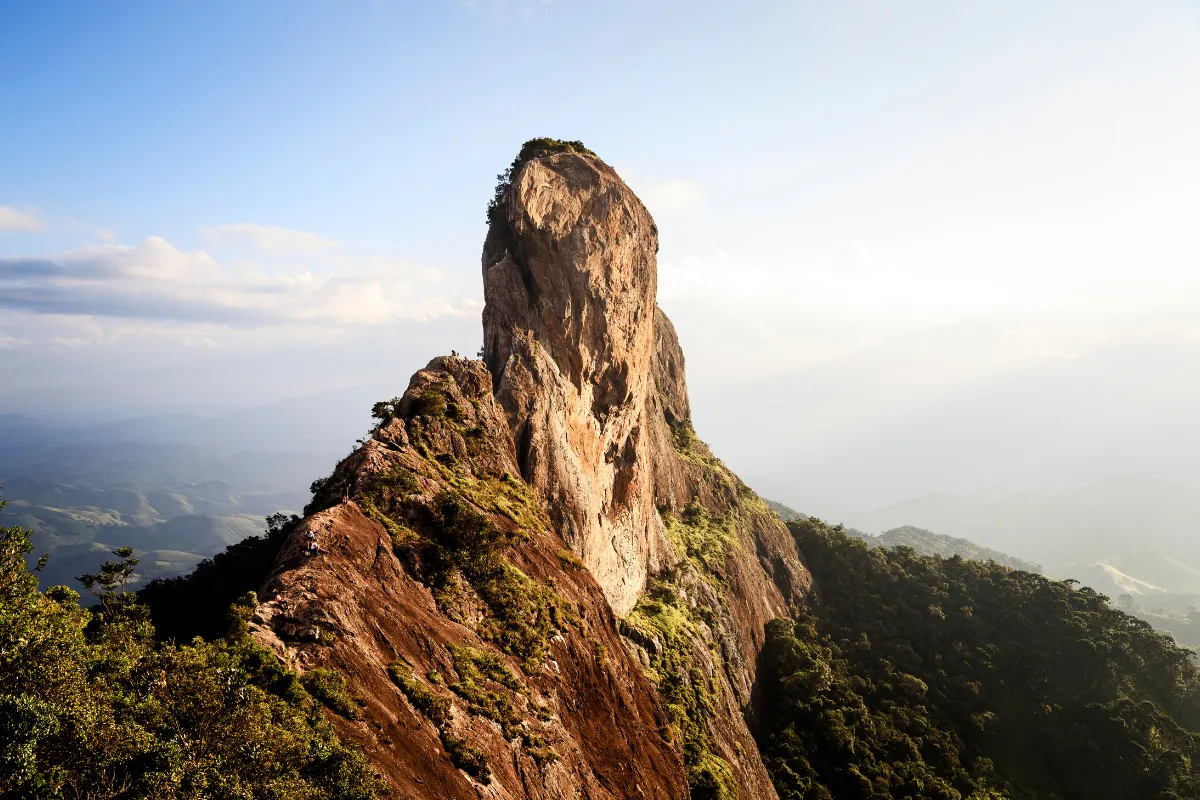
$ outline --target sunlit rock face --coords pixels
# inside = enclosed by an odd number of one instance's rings
[[[754,720],[756,662],[768,620],[789,614],[789,604],[803,603],[811,582],[788,531],[776,515],[692,435],[683,353],[671,322],[656,305],[658,231],[646,208],[611,168],[590,154],[565,152],[533,159],[515,171],[503,200],[503,214],[493,216],[483,255],[485,360],[510,425],[521,473],[542,499],[558,531],[582,559],[618,615],[627,616],[625,644],[648,668],[658,663],[661,642],[638,625],[654,626],[640,602],[651,582],[680,599],[690,620],[684,649],[689,675],[715,688],[712,712],[701,713],[706,753],[719,762],[743,798],[776,797],[748,726]],[[721,556],[698,558],[681,536],[680,520],[688,514],[719,521]]]
[[[611,168],[593,156],[561,153],[528,162],[514,177],[507,197],[507,224],[493,225],[484,252],[484,334],[486,361],[496,380],[496,395],[510,418],[523,476],[540,492],[563,536],[588,566],[618,615],[631,610],[649,575],[669,558],[663,527],[655,508],[649,416],[654,409],[655,320],[657,229],[647,209]]]
[[[398,795],[416,799],[468,796],[680,800],[687,796],[774,800],[776,795],[751,733],[756,713],[755,673],[768,622],[804,602],[812,581],[783,522],[692,433],[683,350],[668,318],[656,305],[657,228],[645,207],[610,167],[588,152],[556,152],[519,163],[494,205],[483,256],[485,360],[438,358],[414,375],[404,396],[378,406],[381,425],[319,485],[320,490],[259,594],[266,599],[249,625],[253,636],[299,670],[333,669],[365,704],[361,720],[332,715],[339,732],[359,743]],[[480,705],[472,679],[506,701]],[[464,656],[492,665],[486,681]],[[307,533],[319,541],[319,555],[305,555]]]

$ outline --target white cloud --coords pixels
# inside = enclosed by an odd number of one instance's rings
[[[333,241],[313,232],[296,230],[283,227],[248,223],[236,223],[202,227],[201,231],[204,236],[215,241],[227,244],[248,244],[265,254],[274,256],[293,255],[306,255],[331,251],[337,246]]]
[[[37,232],[45,229],[45,224],[36,208],[28,207],[0,206],[0,231],[16,231]]]
[[[358,263],[347,257],[334,258],[321,269],[291,268],[275,263],[224,264],[205,251],[182,251],[161,237],[150,237],[138,246],[89,245],[53,258],[0,258],[0,309],[41,315],[134,320],[159,324],[230,326],[244,328],[320,326],[324,330],[401,322],[425,322],[445,316],[460,316],[478,311],[478,302],[463,295],[455,295],[438,286],[439,273],[392,260],[368,259]]]

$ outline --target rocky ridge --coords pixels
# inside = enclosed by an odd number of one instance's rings
[[[657,229],[648,211],[613,170],[579,144],[536,140],[526,145],[499,189],[484,250],[484,362],[443,357],[416,374],[403,398],[376,407],[380,427],[322,484],[309,514],[264,588],[268,599],[251,623],[255,637],[304,670],[335,669],[364,703],[359,719],[337,718],[345,733],[363,744],[386,778],[407,797],[490,795],[512,797],[683,797],[775,798],[753,738],[755,665],[767,622],[803,601],[811,582],[789,533],[777,516],[693,435],[682,350],[668,318],[655,305]],[[301,555],[301,536],[315,530],[325,552],[313,559]]]

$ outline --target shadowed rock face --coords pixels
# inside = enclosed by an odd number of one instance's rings
[[[767,622],[803,602],[811,582],[789,533],[778,517],[692,434],[683,352],[670,322],[656,306],[657,228],[644,206],[610,167],[591,155],[563,152],[531,160],[516,171],[483,247],[485,362],[439,357],[414,376],[408,390],[367,442],[339,464],[301,526],[275,566],[251,629],[254,636],[300,669],[333,668],[365,703],[361,721],[333,716],[341,733],[357,741],[400,795],[409,798],[686,798],[774,800],[775,794],[753,738],[755,668]],[[493,665],[473,685],[462,646]],[[313,559],[301,554],[304,534],[316,531],[324,552]],[[472,752],[489,765],[487,777],[471,766]]]
[[[573,153],[562,153],[529,162],[513,178],[507,201],[507,230],[492,231],[484,254],[484,357],[496,381],[496,395],[507,412],[517,445],[522,475],[544,496],[554,522],[597,579],[617,614],[628,613],[645,587],[647,576],[670,560],[662,524],[655,510],[647,415],[656,389],[654,379],[657,227],[643,205],[611,168],[594,158]]]

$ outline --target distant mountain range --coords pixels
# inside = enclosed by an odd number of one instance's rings
[[[43,586],[73,582],[74,576],[94,570],[117,546],[133,546],[141,559],[139,581],[185,573],[205,557],[264,529],[263,517],[279,511],[298,512],[310,497],[308,486],[352,447],[355,439],[367,429],[370,403],[388,393],[358,389],[310,396],[257,408],[207,416],[186,414],[97,423],[55,423],[13,414],[0,415],[0,496],[10,503],[0,517],[0,525],[19,525],[34,530],[35,555],[48,551],[52,558],[39,577]]]
[[[864,540],[873,546],[884,547],[909,546],[920,555],[935,555],[947,558],[957,556],[966,559],[982,561],[993,561],[1004,566],[1040,574],[1043,568],[1038,564],[1013,557],[999,551],[981,546],[969,540],[936,533],[910,525],[904,525],[875,536],[854,528],[843,527],[844,532]],[[776,501],[766,500],[767,504],[786,522],[810,519],[806,515]]]
[[[766,504],[779,515],[781,519],[785,522],[808,519],[808,516],[776,501],[765,499]]]
[[[1200,648],[1200,566],[1200,501],[1195,493],[1168,483],[1144,480],[1112,481],[1058,494],[1019,494],[984,497],[932,495],[913,499],[849,518],[856,527],[843,526],[846,532],[881,547],[910,546],[920,554],[988,560],[1017,569],[1035,572],[1044,571],[1038,563],[1008,555],[1007,551],[1047,559],[1046,573],[1058,579],[1070,578],[1109,597],[1120,608],[1175,636],[1181,644]],[[784,504],[768,501],[784,520],[807,518]],[[965,533],[970,539],[934,533],[929,528]],[[858,529],[885,529],[876,536]]]
[[[1013,557],[996,550],[980,546],[966,539],[940,534],[910,525],[906,525],[885,532],[877,536],[869,535],[853,529],[847,531],[859,536],[874,546],[886,547],[905,546],[913,548],[920,555],[937,555],[945,558],[956,556],[966,559],[981,561],[993,561],[1001,565],[1016,569],[1037,573],[1042,571],[1041,565]]]
[[[846,525],[876,533],[908,524],[932,531],[947,531],[981,545],[1042,563],[1048,574],[1062,578],[1103,577],[1092,565],[1104,562],[1137,579],[1173,592],[1200,589],[1189,565],[1200,565],[1200,493],[1168,482],[1131,478],[1115,479],[1060,493],[1017,493],[997,495],[928,495],[896,503],[873,511],[850,515],[842,520]]]

